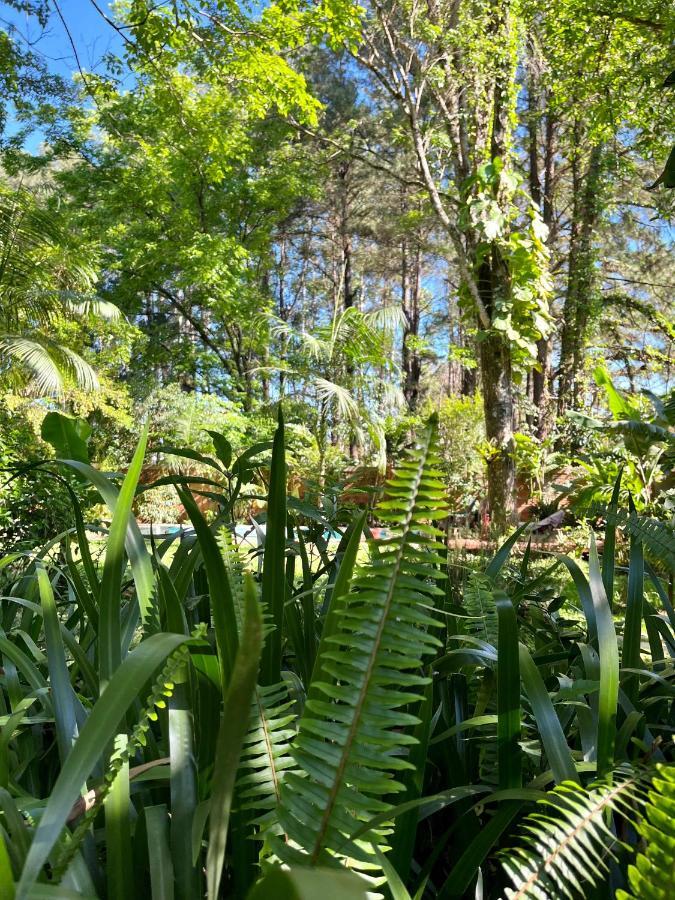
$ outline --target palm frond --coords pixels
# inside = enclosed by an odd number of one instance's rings
[[[64,304],[66,309],[76,315],[84,317],[97,317],[109,321],[115,321],[120,319],[122,314],[117,306],[111,302],[95,298],[79,299],[76,297],[64,297]]]
[[[42,396],[59,395],[63,390],[63,371],[46,347],[38,341],[17,335],[3,334],[0,338],[0,356],[5,357],[7,361],[17,363],[29,373],[30,379],[29,392]]]
[[[403,328],[407,325],[407,319],[402,307],[397,305],[387,305],[368,312],[364,315],[364,319],[367,325],[372,329],[386,332],[392,334]]]
[[[340,416],[344,419],[350,421],[357,420],[359,413],[359,407],[356,401],[348,390],[344,387],[322,377],[315,377],[314,380],[319,398],[327,403],[335,405]]]
[[[418,448],[410,452],[389,484],[387,499],[379,505],[378,516],[395,530],[395,536],[379,545],[370,565],[357,571],[348,590],[334,598],[339,624],[321,652],[324,681],[310,685],[316,694],[307,701],[292,752],[300,772],[288,772],[282,790],[278,815],[289,841],[277,841],[273,848],[282,859],[303,864],[336,863],[336,855],[350,858],[355,867],[373,865],[370,844],[381,841],[381,832],[370,832],[361,840],[350,839],[359,824],[388,809],[387,796],[403,789],[394,774],[411,767],[402,752],[416,741],[406,730],[418,720],[403,709],[416,700],[427,679],[416,672],[425,656],[440,647],[431,630],[438,624],[430,611],[435,597],[444,594],[434,581],[442,576],[436,567],[444,562],[439,541],[442,533],[430,523],[445,514],[444,491],[437,469],[434,427],[428,427]]]
[[[584,788],[573,782],[563,782],[548,793],[525,819],[521,826],[521,845],[502,854],[503,866],[515,888],[506,888],[505,896],[510,900],[532,898],[538,900],[558,900],[562,897],[585,896],[584,884],[598,885],[606,880],[610,862],[615,858],[614,850],[621,842],[607,823],[606,816],[613,812],[629,820],[640,819],[646,798],[646,787],[651,776],[650,770],[635,770],[627,766],[614,771],[612,778],[595,782]]]

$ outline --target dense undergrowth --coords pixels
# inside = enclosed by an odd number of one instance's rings
[[[367,514],[358,512],[337,541],[312,543],[300,511],[287,501],[283,422],[272,447],[264,546],[258,553],[237,548],[232,526],[238,490],[253,456],[232,462],[223,444],[220,462],[228,474],[217,520],[207,524],[190,490],[213,497],[224,481],[174,479],[194,529],[190,535],[145,543],[131,514],[146,447],[143,437],[121,487],[81,461],[58,464],[92,483],[112,512],[104,559],[75,502],[72,529],[32,553],[3,558],[0,703],[0,897],[215,898],[364,897],[367,892],[398,898],[614,896],[617,890],[636,891],[673,871],[664,817],[672,813],[673,657],[675,653],[675,614],[671,603],[674,536],[667,525],[619,508],[619,484],[606,510],[601,559],[592,535],[587,563],[564,556],[535,561],[530,547],[517,559],[514,550],[527,536],[520,528],[485,565],[462,568],[446,552],[441,525],[447,512],[432,423],[400,462],[375,513],[390,537],[363,545]]]

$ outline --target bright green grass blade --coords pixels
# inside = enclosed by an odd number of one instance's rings
[[[510,554],[513,547],[523,533],[528,527],[528,522],[521,526],[506,540],[486,567],[485,574],[489,579],[494,580],[499,574]]]
[[[266,873],[249,894],[247,900],[316,900],[322,898],[333,900],[367,900],[369,885],[359,877],[349,872],[333,869],[317,868],[309,869],[301,868],[289,869],[273,868]]]
[[[263,609],[274,629],[266,638],[261,665],[260,681],[264,686],[279,683],[281,676],[281,657],[284,611],[286,595],[285,567],[286,531],[286,482],[285,439],[283,412],[280,404],[278,414],[278,424],[273,443],[267,511],[261,595]]]
[[[210,900],[216,900],[224,865],[228,828],[238,764],[244,739],[248,730],[250,707],[257,680],[262,646],[262,614],[252,579],[248,576],[245,582],[245,617],[242,635],[225,701],[218,737],[209,818],[209,841],[206,864],[207,882],[207,895]]]
[[[537,725],[540,737],[556,782],[560,785],[561,781],[569,780],[581,783],[559,719],[556,713],[541,675],[526,646],[522,642],[519,646],[520,670],[522,679]]]
[[[221,671],[221,684],[223,696],[225,696],[235,661],[238,646],[237,623],[231,587],[218,543],[211,529],[206,522],[191,494],[187,491],[177,488],[182,503],[194,527],[200,547],[209,587],[210,605]]]
[[[0,833],[0,900],[14,900],[15,894],[14,876],[13,875],[11,863],[5,842],[4,836]]]
[[[622,476],[622,471],[620,471],[615,483],[607,513],[605,531],[605,536],[602,559],[602,580],[607,600],[611,609],[613,605],[613,600],[615,565],[616,533],[618,505]]]
[[[173,860],[169,845],[167,810],[166,805],[157,805],[145,808],[145,813],[151,894],[151,900],[174,900],[174,881]],[[189,851],[190,843],[186,838],[185,843]],[[196,898],[200,894],[194,893],[191,898]]]
[[[62,765],[70,751],[77,730],[76,711],[73,691],[67,666],[59,619],[51,583],[43,565],[37,563],[36,572],[43,616],[45,639],[50,680],[50,687],[54,711],[57,742]]]
[[[642,542],[635,534],[631,533],[630,541],[629,564],[625,621],[624,626],[621,668],[641,669],[642,665],[640,654],[644,591],[644,555]],[[628,698],[635,707],[638,703],[639,689],[639,675],[630,675],[623,687]],[[631,497],[630,500],[630,514],[635,517],[635,508]]]
[[[100,589],[98,645],[99,655],[100,687],[103,692],[108,682],[121,663],[122,655],[121,610],[121,591],[125,554],[125,541],[137,484],[142,468],[147,441],[148,427],[146,423],[119,494],[115,507],[106,546],[106,551]]]
[[[151,558],[147,550],[144,539],[134,518],[129,516],[125,545],[134,580],[141,619],[144,623],[152,621],[154,616],[153,595],[154,578]],[[118,501],[118,492],[114,484],[103,474],[87,464],[72,460],[56,460],[84,475],[97,490],[113,515]]]
[[[588,640],[590,644],[597,645],[597,627],[593,599],[588,581],[578,565],[575,561],[564,555],[559,557],[560,561],[566,566],[571,575],[581,603],[588,629]]]
[[[401,877],[393,864],[389,854],[384,854],[375,842],[372,845],[373,854],[381,868],[386,880],[388,892],[392,900],[412,900]]]
[[[130,799],[129,766],[126,760],[117,773],[105,802],[105,831],[107,896],[108,900],[128,900],[133,894],[132,850],[130,828]],[[125,751],[127,744],[127,734],[119,734],[115,739],[114,750]]]
[[[511,599],[502,591],[494,591],[498,622],[497,697],[498,716],[497,731],[498,753],[499,785],[501,789],[520,787],[522,783],[521,754],[519,743],[521,732],[520,679],[518,640],[518,629],[516,615]]]
[[[19,900],[27,897],[64,826],[71,809],[92,770],[110,742],[127,710],[137,698],[139,687],[145,684],[168,656],[187,640],[183,635],[158,634],[150,637],[129,654],[111,678],[108,688],[95,704],[57,778],[39,823],[25,863],[18,889]]]
[[[605,592],[594,536],[591,536],[589,564],[590,586],[593,600],[598,632],[598,645],[600,661],[600,684],[598,700],[598,719],[597,752],[598,776],[602,777],[613,768],[619,682],[619,657],[617,639],[610,605]]]

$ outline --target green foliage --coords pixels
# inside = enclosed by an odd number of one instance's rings
[[[470,509],[485,492],[485,477],[484,466],[478,450],[485,443],[480,397],[445,397],[437,408],[439,437],[439,467],[443,474],[443,480],[447,487],[449,503],[453,511],[462,511]],[[430,405],[423,409],[423,413],[431,413]]]
[[[280,821],[291,842],[275,841],[274,848],[282,859],[313,865],[329,862],[336,851],[362,863],[371,862],[367,840],[380,841],[377,833],[356,843],[350,836],[360,823],[387,808],[383,798],[402,787],[391,775],[408,767],[400,755],[400,747],[411,742],[402,731],[414,721],[401,707],[417,697],[409,690],[424,686],[426,679],[413,673],[421,657],[433,651],[440,643],[431,630],[437,622],[422,608],[442,592],[426,579],[435,578],[434,564],[440,562],[437,539],[441,533],[427,522],[443,516],[443,490],[438,478],[432,428],[428,428],[419,450],[410,454],[390,483],[386,500],[378,506],[380,518],[401,530],[367,567],[356,572],[350,590],[332,597],[340,624],[322,651],[323,681],[316,684],[317,696],[307,701],[292,750],[297,765],[305,774],[287,773],[281,793]]]
[[[41,437],[54,448],[57,457],[76,460],[85,463],[89,462],[87,443],[92,431],[88,423],[80,419],[69,417],[54,411],[48,413],[43,420],[41,428]]]
[[[673,828],[673,818],[675,799],[675,772],[672,766],[657,765],[646,807],[646,815],[639,828],[642,837],[646,845],[645,851],[639,854],[634,864],[628,867],[628,877],[632,893],[617,891],[617,900],[634,900],[638,897],[645,900],[659,900],[668,896],[674,872],[675,858],[673,851],[675,842],[675,832]]]
[[[610,853],[624,870],[630,833],[614,831],[630,810],[637,822],[650,769],[639,764],[666,749],[672,670],[663,650],[675,645],[672,620],[657,618],[642,579],[648,574],[668,615],[667,593],[657,574],[631,552],[626,626],[616,626],[602,587],[611,567],[591,555],[590,580],[571,559],[563,560],[574,578],[575,593],[567,592],[556,566],[534,564],[529,551],[518,566],[508,563],[523,532],[514,532],[488,564],[479,563],[461,591],[442,589],[447,564],[436,525],[447,513],[434,422],[401,461],[375,514],[390,530],[386,540],[361,542],[365,512],[336,541],[318,543],[316,572],[308,560],[313,532],[298,528],[283,487],[283,427],[278,428],[270,492],[277,507],[268,524],[263,555],[238,546],[229,513],[209,527],[176,475],[195,535],[146,547],[129,512],[142,456],[142,443],[119,493],[109,479],[76,460],[67,466],[92,481],[114,512],[104,562],[83,527],[38,551],[41,560],[2,559],[4,594],[0,648],[4,673],[0,696],[8,717],[0,732],[0,792],[0,827],[19,896],[40,878],[56,889],[96,896],[102,868],[109,885],[126,884],[132,896],[142,896],[146,875],[135,885],[129,857],[143,860],[154,887],[189,899],[201,895],[204,867],[211,896],[267,892],[270,882],[301,897],[329,867],[348,888],[367,890],[384,879],[390,890],[419,892],[433,868],[439,881],[469,891],[480,871],[494,881],[493,898],[502,885],[494,851],[513,842],[513,827],[532,802],[546,800],[524,822],[525,843],[505,859],[514,883],[557,897],[550,885],[564,877],[570,891],[583,875],[605,872]],[[214,430],[211,471],[242,475],[259,450],[233,457],[228,440]],[[279,662],[256,676],[263,640],[281,654]],[[648,631],[649,650],[633,644],[641,620]],[[265,585],[265,570],[275,573],[276,600]],[[291,875],[282,875],[278,862],[292,863]],[[346,879],[345,868],[367,880]]]
[[[617,858],[612,850],[621,843],[606,822],[607,813],[615,813],[629,821],[638,819],[644,806],[649,775],[643,771],[618,770],[612,780],[597,781],[584,788],[572,782],[564,782],[548,793],[521,825],[522,845],[501,858],[514,888],[505,891],[506,898],[519,897],[556,898],[566,896],[585,896],[589,885],[598,886],[608,877],[610,863]]]

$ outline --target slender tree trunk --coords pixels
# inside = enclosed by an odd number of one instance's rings
[[[480,364],[483,393],[486,437],[493,447],[488,464],[488,497],[492,522],[501,531],[515,519],[515,465],[513,432],[514,402],[511,351],[510,343],[500,334],[489,328],[480,339]],[[505,160],[508,152],[508,139],[510,131],[507,97],[510,84],[509,62],[505,58],[495,80],[491,141],[490,145],[491,157]],[[478,289],[484,306],[492,321],[498,297],[506,295],[510,289],[508,271],[497,246],[493,244],[489,254],[479,266]],[[496,27],[507,31],[510,27],[508,3],[500,11]]]
[[[351,160],[347,159],[339,166],[338,171],[340,204],[339,217],[339,225],[341,245],[343,304],[345,310],[355,306],[357,298],[354,281],[350,205],[349,191],[350,187]],[[349,445],[349,455],[352,460],[356,460],[358,455],[358,448],[354,434],[350,432]],[[349,381],[353,382],[355,372],[352,364],[347,365],[347,374]]]
[[[420,395],[420,385],[422,364],[416,340],[419,336],[420,318],[421,256],[419,245],[412,250],[405,236],[401,245],[401,288],[402,306],[406,319],[406,324],[403,330],[402,347],[403,391],[409,410],[413,413],[417,408]]]
[[[585,173],[581,173],[580,153],[582,141],[581,127],[577,124],[575,128],[575,146],[572,166],[574,203],[569,248],[567,282],[562,324],[558,395],[558,415],[563,415],[567,409],[576,407],[580,404],[583,379],[583,363],[590,322],[592,318],[596,285],[594,233],[598,223],[601,209],[600,193],[601,183],[602,147],[597,145],[591,149]]]
[[[542,189],[539,165],[538,125],[540,121],[541,105],[536,78],[532,76],[530,83],[529,152],[529,184],[531,197],[541,212],[543,220],[549,231],[548,240],[550,244],[553,239],[553,206],[552,202],[555,156],[555,130],[554,121],[550,114],[546,116],[543,148],[544,176],[544,184]],[[553,336],[544,337],[537,341],[537,363],[532,372],[532,404],[536,411],[536,421],[530,423],[535,426],[536,436],[541,440],[547,436],[551,426],[550,392],[549,385]]]
[[[493,448],[487,464],[488,486],[488,501],[493,524],[501,531],[515,519],[515,468],[513,426],[514,418],[514,406],[511,351],[509,342],[501,335],[494,331],[485,332],[479,343],[481,380],[483,392],[486,437]],[[480,269],[479,288],[486,309],[493,310],[497,293],[504,289],[502,266],[494,249],[490,259],[485,261]]]

